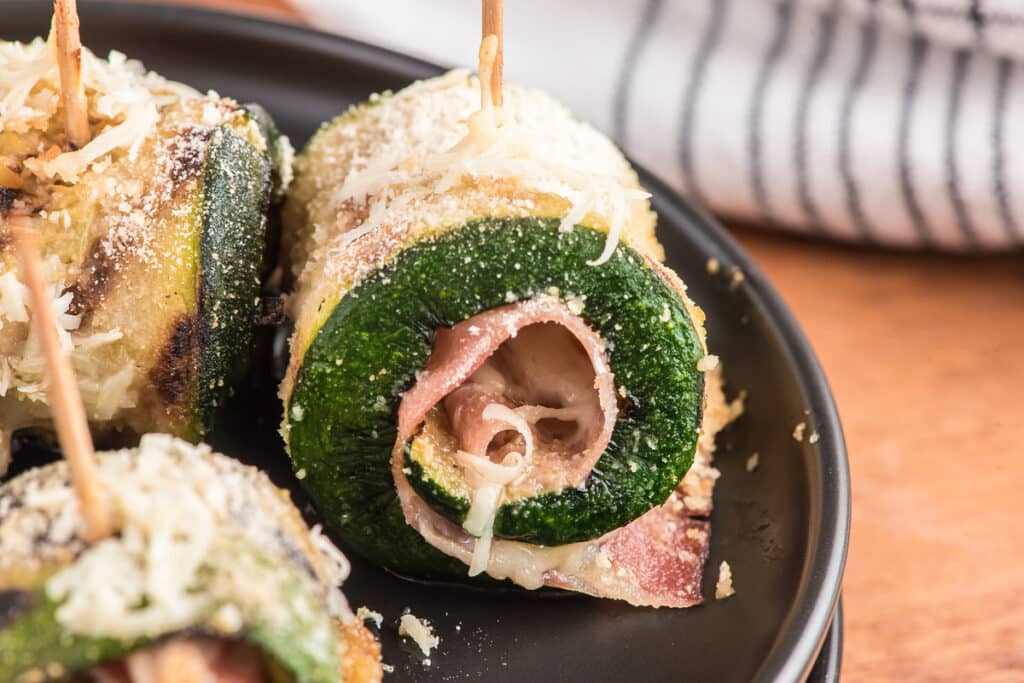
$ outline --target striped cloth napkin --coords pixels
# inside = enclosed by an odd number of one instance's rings
[[[683,192],[723,216],[814,235],[894,246],[962,250],[1012,249],[1024,244],[1024,0],[559,0],[510,0],[505,7],[505,61],[507,78],[547,90],[617,140],[633,158]],[[449,65],[473,64],[479,38],[480,4],[469,0],[292,0],[316,26]]]

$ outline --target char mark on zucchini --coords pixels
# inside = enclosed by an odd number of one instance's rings
[[[101,239],[96,239],[88,251],[88,255],[79,269],[79,273],[76,280],[64,290],[71,293],[73,297],[68,307],[68,314],[82,316],[82,322],[86,324],[91,313],[102,304],[104,295],[112,280],[115,276],[114,265],[107,252]]]
[[[0,589],[0,630],[2,630],[11,624],[24,613],[33,608],[36,602],[35,596],[29,591],[18,589]]]
[[[4,187],[0,187],[0,213],[4,213],[10,210],[13,206],[19,194],[17,190],[13,188]]]
[[[157,361],[150,371],[150,378],[166,409],[171,409],[179,406],[188,399],[196,372],[200,345],[197,336],[197,327],[195,318],[188,315],[182,315],[173,324],[167,341],[160,353]]]
[[[206,164],[207,152],[213,132],[209,127],[186,126],[168,143],[167,152],[171,158],[170,170],[168,176],[171,183],[169,194],[174,195],[184,186],[187,181],[200,175],[204,170]]]

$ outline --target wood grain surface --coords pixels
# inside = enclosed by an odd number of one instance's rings
[[[1024,260],[1019,256],[955,256],[897,253],[810,241],[749,228],[734,228],[734,234],[764,270],[794,312],[815,347],[836,395],[850,451],[854,502],[852,541],[844,585],[845,627],[844,682],[904,681],[1006,683],[1024,681],[1024,406]],[[283,0],[185,0],[197,4],[302,21],[302,17]]]

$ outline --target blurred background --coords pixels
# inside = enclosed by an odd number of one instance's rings
[[[611,136],[637,161],[720,216],[790,305],[824,365],[838,403],[850,453],[854,504],[852,538],[844,588],[845,626],[844,681],[1024,681],[1024,527],[1019,523],[1024,487],[1024,343],[1024,286],[1019,250],[1024,237],[1024,2],[1015,0],[763,0],[509,0],[505,12],[506,78],[544,89]],[[474,64],[480,3],[450,0],[187,0],[192,4],[304,23],[451,66]]]

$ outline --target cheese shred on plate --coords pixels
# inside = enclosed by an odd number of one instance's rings
[[[432,650],[438,647],[440,642],[439,637],[434,634],[430,623],[415,616],[410,613],[406,613],[400,618],[399,633],[400,636],[406,636],[412,639],[417,645],[425,657],[429,656]]]

